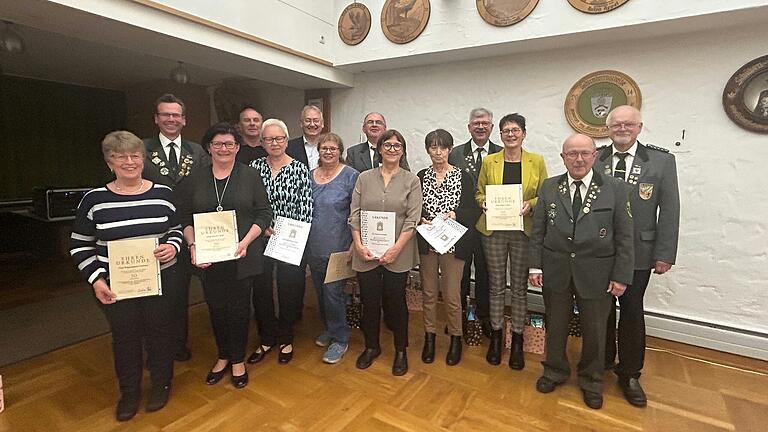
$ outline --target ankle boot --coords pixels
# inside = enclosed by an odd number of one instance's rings
[[[427,332],[424,338],[424,345],[421,358],[424,363],[431,363],[434,361],[435,353],[435,342],[436,334]]]
[[[513,332],[512,334],[511,349],[509,361],[509,367],[515,370],[521,370],[524,368],[525,364],[523,348],[523,343],[524,341],[522,333]]]
[[[396,351],[392,368],[392,374],[395,376],[401,376],[406,374],[408,370],[407,354],[405,350],[401,351]]]
[[[491,331],[491,336],[488,351],[486,357],[487,362],[492,365],[499,365],[501,361],[502,329],[496,330],[495,329]]]
[[[453,366],[459,363],[461,359],[462,349],[462,337],[452,335],[450,339],[450,346],[448,352],[446,356],[446,365]]]

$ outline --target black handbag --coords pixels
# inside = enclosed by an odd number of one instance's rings
[[[475,311],[475,307],[472,303],[471,305],[468,297],[467,302],[467,311],[464,317],[464,339],[467,345],[472,346],[476,346],[481,345],[482,339],[482,327],[481,323],[477,318]]]
[[[348,298],[346,306],[346,319],[347,325],[351,328],[360,328],[362,315],[362,305],[359,293],[359,288],[356,281],[353,279],[349,279],[347,283],[348,287],[352,294]]]

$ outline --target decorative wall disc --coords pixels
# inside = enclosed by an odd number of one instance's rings
[[[565,114],[568,122],[574,130],[595,138],[607,137],[606,118],[611,109],[621,105],[630,105],[640,110],[642,99],[640,89],[634,80],[625,74],[617,71],[609,70],[604,70],[591,73],[580,79],[570,90],[565,101]]]
[[[728,80],[723,93],[723,106],[728,116],[739,126],[748,130],[761,133],[768,133],[768,55],[754,59],[742,67]]]
[[[346,7],[339,17],[338,26],[338,33],[343,42],[349,45],[356,45],[363,41],[367,36],[370,30],[372,20],[370,11],[364,4],[358,3],[352,3]]]
[[[430,5],[429,0],[386,0],[381,13],[381,24],[382,30],[387,38],[394,43],[403,44],[410,42],[419,36],[425,28],[429,19],[430,13]]]
[[[526,18],[538,4],[539,0],[476,0],[477,9],[482,18],[487,22],[495,26],[503,27],[512,25]]]
[[[575,8],[583,12],[593,14],[598,14],[611,11],[625,4],[628,0],[568,0],[569,3]]]

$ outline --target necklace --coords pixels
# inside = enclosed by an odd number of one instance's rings
[[[124,191],[119,185],[115,179],[114,184],[117,191],[129,193],[127,194],[133,194],[137,193],[143,189],[144,187],[144,180],[142,179],[137,189],[130,191],[131,190],[126,190]]]
[[[326,181],[324,180],[329,180],[333,178],[335,176],[338,169],[339,168],[335,168],[330,174],[326,175],[324,175],[322,174],[323,170],[321,169],[318,170],[318,174],[320,179]]]
[[[215,211],[219,212],[223,211],[222,202],[227,187],[230,179],[231,177],[231,173],[227,178],[221,194],[220,196],[219,193],[217,183],[215,176],[213,176],[213,180],[215,188],[218,204]]]

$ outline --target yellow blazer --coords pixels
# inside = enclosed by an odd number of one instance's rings
[[[528,152],[523,149],[521,159],[523,199],[531,205],[531,211],[524,218],[524,233],[529,236],[533,223],[532,213],[538,199],[538,189],[548,176],[545,164],[542,155]],[[479,206],[483,206],[485,202],[485,185],[498,185],[503,184],[504,156],[504,149],[502,151],[488,155],[482,162],[481,170],[478,179],[478,187],[476,193],[476,200]],[[486,229],[486,217],[483,212],[476,225],[477,230],[484,235],[488,236],[493,232]]]

